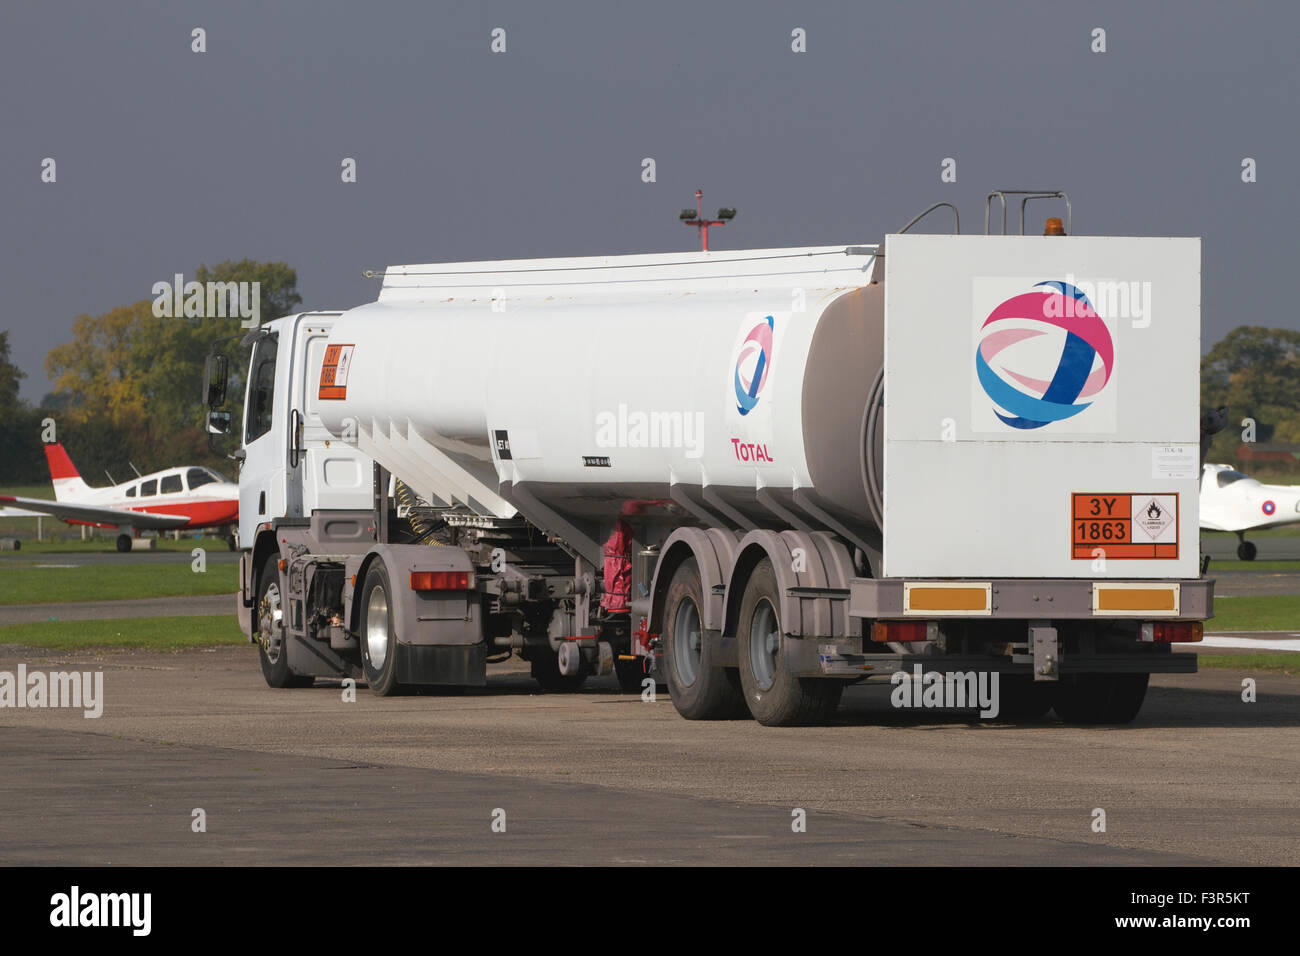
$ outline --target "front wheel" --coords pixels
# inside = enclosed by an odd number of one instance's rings
[[[131,551],[131,537],[126,534],[120,534],[116,540],[116,548],[118,552],[123,553]]]
[[[397,642],[393,621],[391,583],[382,560],[376,560],[367,571],[361,595],[360,646],[363,673],[372,692],[380,696],[390,696],[402,693],[406,689],[397,681]]]
[[[1240,560],[1245,561],[1252,561],[1256,558],[1257,552],[1257,546],[1252,542],[1243,540],[1238,546],[1237,553]]]
[[[284,605],[280,587],[278,567],[278,555],[273,554],[264,561],[258,580],[258,601],[255,607],[256,617],[256,634],[262,671],[267,684],[273,688],[311,687],[314,677],[295,674],[288,665],[287,637],[284,626]]]
[[[781,651],[785,639],[780,614],[780,594],[772,564],[766,557],[756,565],[746,585],[737,622],[737,634],[739,638],[740,678],[749,710],[758,722],[766,726],[796,726],[822,724],[830,721],[842,695],[844,684],[839,680],[795,677],[785,669]]]

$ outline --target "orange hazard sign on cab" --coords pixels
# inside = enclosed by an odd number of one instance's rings
[[[1071,513],[1071,558],[1078,560],[1095,558],[1099,549],[1110,559],[1178,559],[1179,550],[1178,493],[1073,493]]]
[[[322,400],[342,400],[346,398],[346,389],[354,348],[351,343],[341,345],[329,345],[326,350],[322,366],[318,398]]]

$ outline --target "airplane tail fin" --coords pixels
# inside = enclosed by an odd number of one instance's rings
[[[56,501],[73,500],[89,488],[80,475],[65,449],[60,443],[45,444],[44,448],[51,475]]]

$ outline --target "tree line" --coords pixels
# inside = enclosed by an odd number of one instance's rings
[[[0,332],[0,486],[39,484],[50,480],[42,445],[52,426],[55,439],[63,443],[84,477],[93,485],[104,483],[106,471],[122,482],[132,476],[131,465],[145,473],[180,464],[204,464],[231,475],[230,461],[209,451],[204,425],[205,411],[200,396],[205,358],[215,343],[232,358],[232,384],[227,403],[238,423],[242,402],[242,370],[237,343],[245,332],[238,316],[158,317],[151,297],[95,315],[81,314],[74,320],[72,341],[53,347],[44,363],[54,388],[36,406],[22,400],[18,391],[25,374],[12,363],[7,331]],[[256,282],[260,284],[260,313],[264,320],[295,312],[301,304],[296,272],[285,263],[244,260],[199,267],[192,278],[198,282]]]

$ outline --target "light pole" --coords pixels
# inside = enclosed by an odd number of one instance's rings
[[[701,210],[702,190],[697,189],[695,195],[697,202],[696,210],[684,209],[679,213],[679,218],[684,225],[697,227],[700,233],[702,251],[709,251],[708,232],[710,226],[725,226],[736,214],[736,209],[728,207],[719,208],[716,220],[710,220],[703,218]]]

